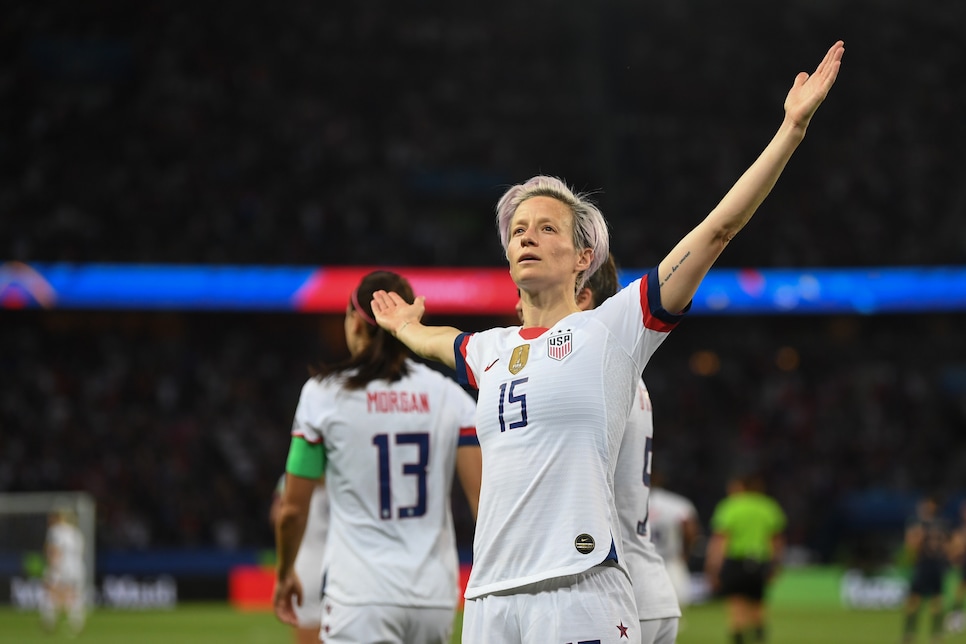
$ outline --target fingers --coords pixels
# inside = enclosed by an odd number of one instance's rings
[[[834,82],[838,72],[844,52],[844,42],[839,40],[827,51],[823,59],[816,68],[811,76],[801,71],[795,81],[796,85],[802,84],[810,78],[815,79],[813,82],[829,87]],[[800,84],[799,79],[802,79]]]
[[[389,307],[390,300],[386,291],[378,290],[373,293],[372,302],[371,302],[374,313],[382,313]]]
[[[845,49],[843,41],[839,40],[830,48],[814,73],[821,79],[823,83],[830,85],[835,79],[837,75]]]
[[[287,579],[276,585],[273,597],[273,604],[276,617],[282,622],[289,625],[297,626],[297,618],[294,611],[293,603],[300,606],[302,605],[302,590],[300,585],[297,580]]]
[[[816,69],[816,73],[820,73],[824,70],[836,59],[840,60],[842,55],[844,52],[844,42],[840,40],[831,46]]]
[[[829,49],[813,74],[809,75],[805,72],[801,72],[797,75],[789,96],[793,94],[798,94],[797,98],[792,100],[806,108],[806,113],[803,122],[807,123],[811,115],[828,94],[837,77],[844,51],[844,41],[838,40]]]
[[[291,600],[291,594],[288,597],[276,596],[274,603],[274,611],[278,620],[286,624],[293,625],[297,625],[297,620]]]
[[[292,626],[297,626],[298,624],[296,616],[290,605],[282,606],[275,605],[275,614],[278,620],[285,624]]]
[[[375,311],[377,306],[380,312],[390,310],[402,306],[409,306],[396,292],[387,292],[383,290],[374,291],[372,302]]]
[[[373,295],[372,303],[373,313],[379,316],[388,316],[398,309],[414,307],[416,308],[417,319],[420,319],[425,309],[425,296],[420,296],[416,297],[412,306],[407,302],[398,294],[394,292],[376,291]],[[411,313],[410,309],[407,313]]]

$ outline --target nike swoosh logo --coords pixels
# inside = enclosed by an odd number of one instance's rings
[[[485,368],[484,371],[489,371],[490,368],[494,366],[499,359],[498,357],[497,359],[493,361],[490,365]]]

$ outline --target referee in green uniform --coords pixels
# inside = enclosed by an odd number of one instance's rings
[[[766,586],[777,572],[784,545],[783,531],[786,525],[786,516],[776,501],[764,493],[760,478],[756,476],[742,476],[730,480],[728,488],[728,496],[717,505],[711,519],[712,536],[708,545],[705,570],[712,589],[727,598],[729,629],[734,644],[766,641],[764,601]]]

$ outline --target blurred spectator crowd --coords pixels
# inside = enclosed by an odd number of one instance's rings
[[[283,264],[502,265],[491,212],[503,188],[537,173],[555,174],[596,196],[611,224],[614,253],[624,267],[650,267],[711,208],[763,147],[781,120],[781,102],[797,71],[811,70],[835,38],[848,43],[843,75],[763,211],[720,259],[723,266],[847,266],[961,263],[966,255],[966,182],[960,181],[966,68],[959,27],[966,19],[966,4],[942,0],[920,7],[896,0],[704,3],[700,0],[452,3],[184,2],[59,1],[9,4],[0,11],[0,260],[28,261]],[[315,320],[292,316],[0,312],[0,490],[87,489],[98,498],[99,539],[106,547],[271,545],[267,506],[288,446],[288,428],[307,363],[341,352],[339,323],[321,333]],[[961,490],[965,484],[966,369],[961,316],[928,318],[689,320],[657,355],[647,380],[655,400],[658,462],[675,488],[691,496],[707,516],[733,466],[758,466],[790,515],[793,542],[834,557],[844,523],[834,500],[872,488]],[[483,318],[463,321],[465,328],[484,328]]]
[[[80,3],[61,1],[5,5],[0,24],[0,257],[9,260],[195,263],[496,265],[502,261],[490,213],[503,188],[537,173],[555,174],[596,195],[613,227],[616,254],[624,266],[651,266],[711,208],[763,147],[780,122],[782,101],[798,70],[812,70],[835,38],[848,41],[842,77],[763,213],[721,260],[726,265],[777,266],[959,263],[966,252],[966,183],[958,181],[966,68],[957,25],[966,21],[966,7],[955,0],[936,0],[921,8],[900,0],[703,2],[699,0],[572,2],[498,0],[485,3],[312,2],[196,2],[135,3],[101,0]]]

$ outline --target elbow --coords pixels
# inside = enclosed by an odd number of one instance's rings
[[[701,226],[704,230],[704,238],[714,252],[720,253],[727,245],[742,229],[753,214],[754,210],[745,210],[729,211],[716,209],[702,222]]]
[[[747,219],[741,221],[729,222],[731,225],[723,225],[714,230],[711,239],[712,248],[719,253],[727,246],[742,229]]]

